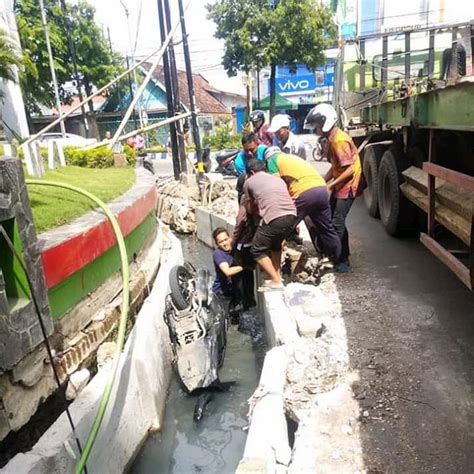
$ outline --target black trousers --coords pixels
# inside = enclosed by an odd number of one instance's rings
[[[341,252],[338,263],[347,262],[350,254],[349,239],[349,234],[346,225],[346,219],[354,201],[354,197],[349,197],[346,199],[340,199],[336,197],[336,193],[332,192],[330,199],[330,202],[333,224],[337,234],[341,240]]]
[[[237,275],[239,288],[242,295],[242,299],[243,309],[246,310],[256,305],[254,294],[254,273],[253,269],[255,264],[250,252],[250,247],[243,247],[239,250],[235,249],[234,256],[236,264],[246,267],[241,273]]]

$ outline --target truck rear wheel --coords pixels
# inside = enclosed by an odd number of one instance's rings
[[[370,146],[364,151],[363,166],[363,172],[367,186],[363,193],[364,199],[369,215],[375,218],[379,218],[378,193],[378,170],[383,151],[383,148],[379,146]]]
[[[383,153],[378,172],[378,198],[380,217],[386,231],[390,235],[397,235],[413,229],[415,223],[416,213],[416,209],[412,203],[405,198],[400,189],[400,186],[403,181],[402,171],[408,167],[408,163],[403,154],[397,147],[391,147]]]

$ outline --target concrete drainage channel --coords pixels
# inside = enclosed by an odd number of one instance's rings
[[[193,464],[196,469],[206,472],[230,472],[229,465],[233,465],[238,473],[364,472],[359,425],[365,414],[360,417],[357,401],[353,398],[351,385],[358,381],[358,375],[350,370],[346,334],[336,282],[332,273],[321,277],[319,286],[296,283],[289,284],[283,292],[267,293],[259,296],[257,312],[264,321],[268,348],[259,381],[257,375],[246,388],[250,394],[248,431],[246,439],[242,429],[244,424],[232,417],[237,408],[229,397],[226,408],[214,421],[216,426],[210,439],[216,449],[210,456],[224,461],[206,470],[207,461]],[[102,428],[87,466],[89,472],[122,472],[130,467],[132,472],[158,472],[152,457],[148,469],[137,469],[140,463],[131,464],[150,431],[161,431],[159,438],[172,430],[180,414],[167,401],[167,390],[172,379],[168,333],[162,317],[165,296],[169,291],[168,275],[171,268],[183,260],[181,244],[166,227],[160,226],[157,240],[150,250],[150,260],[156,261],[156,255],[160,255],[160,266],[150,295],[145,302],[127,341],[116,386]],[[64,413],[43,436],[30,452],[17,455],[1,472],[28,473],[72,472],[78,459],[74,441]],[[70,406],[79,439],[84,439],[88,433],[108,372],[106,364]],[[171,443],[164,446],[165,450],[173,452],[167,468],[160,472],[173,471],[175,451],[181,448],[183,460],[189,458],[191,449],[209,453],[206,435],[209,416],[200,431],[181,433],[189,443]],[[197,237],[209,244],[209,229],[221,226],[232,229],[233,221],[198,207],[196,211]],[[226,423],[240,433],[242,450],[225,451],[233,442],[218,426]],[[236,339],[235,354],[251,352]],[[247,409],[245,396],[238,403],[238,409]],[[231,366],[229,378],[234,375],[229,353],[225,361]],[[192,411],[184,414],[192,425]],[[227,463],[230,451],[235,461]],[[165,406],[172,420],[165,418]],[[183,404],[177,410],[186,411]],[[175,384],[172,393],[177,394]],[[188,472],[194,468],[188,464]]]
[[[295,283],[290,283],[283,292],[272,292],[259,295],[258,312],[264,320],[268,347],[259,384],[249,402],[249,429],[243,457],[237,469],[240,474],[252,472],[266,473],[339,472],[363,472],[364,467],[359,429],[360,417],[358,402],[353,398],[352,385],[358,381],[358,374],[350,370],[347,338],[337,286],[334,274],[328,273],[321,277],[319,285]],[[218,215],[199,207],[196,211],[197,237],[210,245],[208,228],[224,227],[231,230],[234,224],[233,219]],[[308,242],[309,238],[303,231],[303,236]]]

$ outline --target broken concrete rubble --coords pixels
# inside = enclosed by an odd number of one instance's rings
[[[335,275],[321,273],[321,264],[316,257],[307,258],[300,255],[299,277],[317,272],[319,285],[289,283],[282,294],[270,293],[263,295],[261,303],[263,309],[269,345],[284,348],[286,359],[285,367],[286,379],[284,391],[284,413],[297,424],[291,460],[285,472],[291,473],[308,472],[364,472],[364,466],[359,429],[360,417],[358,401],[354,397],[351,386],[358,380],[358,375],[350,370],[347,338],[338,291],[335,282]],[[257,426],[254,431],[260,432],[261,445],[267,435],[269,441],[275,435]],[[246,458],[239,466],[239,472],[249,472],[248,461],[255,463],[259,460]],[[271,457],[262,461],[267,466],[273,462]],[[297,251],[291,257],[297,258]],[[278,407],[274,405],[272,410],[276,411]]]
[[[201,199],[199,187],[194,179],[183,176],[182,181],[166,180],[158,184],[158,217],[172,228],[176,232],[186,234],[196,232],[196,207],[201,205]],[[237,197],[237,193],[235,190],[235,183],[222,180],[212,184],[210,191],[209,202],[206,207],[214,213],[222,216],[235,218],[238,210]]]

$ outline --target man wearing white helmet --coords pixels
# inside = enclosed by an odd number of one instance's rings
[[[319,104],[310,111],[306,117],[304,127],[312,130],[319,136],[328,137],[328,160],[332,165],[324,177],[328,190],[331,194],[330,199],[334,226],[341,240],[342,247],[341,255],[336,267],[338,272],[348,272],[350,250],[349,245],[349,237],[345,221],[355,198],[361,194],[363,184],[361,163],[357,149],[349,135],[337,127],[337,114],[334,108],[328,104]]]
[[[272,119],[269,131],[273,133],[276,139],[276,145],[285,153],[298,156],[306,161],[306,149],[304,143],[294,134],[290,131],[290,117],[285,114],[277,114]]]

